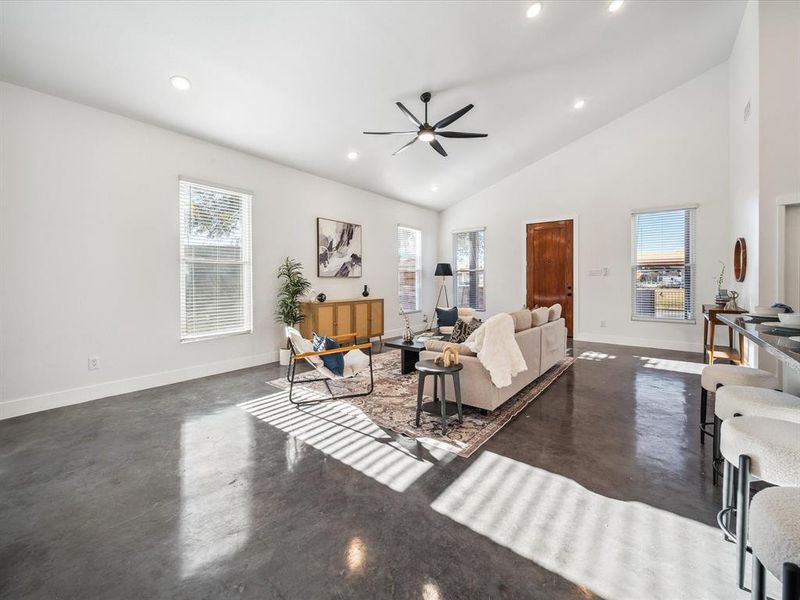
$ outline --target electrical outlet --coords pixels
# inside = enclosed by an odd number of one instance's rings
[[[99,357],[94,356],[90,356],[88,359],[88,369],[91,370],[98,370],[100,367],[100,361]]]
[[[607,322],[605,320],[601,320],[600,323],[600,327],[602,328],[606,328],[607,326]]]

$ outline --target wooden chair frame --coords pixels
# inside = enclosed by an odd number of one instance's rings
[[[366,396],[372,393],[374,389],[374,378],[372,358],[372,342],[358,344],[356,333],[347,333],[328,337],[338,342],[352,340],[352,344],[334,349],[296,354],[294,346],[290,341],[289,347],[291,351],[290,364],[287,370],[287,380],[289,384],[289,401],[296,406],[300,406],[335,400]],[[298,384],[316,382],[324,382],[330,396],[319,400],[297,401],[293,400],[293,387],[295,383],[296,367],[298,360],[335,354],[342,354],[353,350],[366,350],[369,358],[369,367],[370,383],[367,392],[339,395],[335,395],[330,387],[330,377],[322,377],[297,381]],[[317,368],[313,363],[312,367]]]

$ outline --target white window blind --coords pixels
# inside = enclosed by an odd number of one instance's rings
[[[695,284],[695,208],[679,209],[637,213],[632,215],[632,319],[694,322]]]
[[[421,241],[422,231],[398,225],[397,232],[398,264],[398,291],[400,305],[404,311],[419,311],[419,303],[422,261],[421,252]]]
[[[224,335],[250,332],[252,328],[251,253],[251,195],[180,179],[180,265],[181,341],[188,341]]]
[[[459,307],[467,307],[481,311],[485,310],[485,229],[474,230],[454,233],[453,238],[456,269],[454,280],[454,291],[455,305]]]

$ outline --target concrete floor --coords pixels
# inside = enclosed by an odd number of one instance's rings
[[[698,429],[699,378],[685,362],[701,363],[701,355],[575,342],[576,364],[470,459],[443,457],[401,437],[399,443],[425,467],[401,492],[246,413],[236,405],[273,392],[264,382],[279,375],[277,365],[253,368],[16,418],[0,422],[0,598],[188,598],[422,598],[429,600],[452,598],[598,598],[587,586],[573,583],[431,507],[483,455],[510,465],[533,466],[568,478],[602,496],[639,502],[712,526],[720,494],[711,484],[709,465],[710,444],[700,447]],[[511,498],[508,509],[520,511]]]

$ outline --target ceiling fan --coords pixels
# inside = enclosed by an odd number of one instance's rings
[[[397,155],[418,140],[429,143],[441,156],[449,156],[436,137],[450,138],[478,138],[487,137],[489,134],[448,131],[438,131],[448,126],[472,109],[474,105],[470,104],[444,118],[432,125],[428,124],[428,103],[431,98],[431,92],[425,92],[419,97],[425,106],[425,117],[424,122],[420,122],[401,102],[395,102],[399,109],[418,127],[418,131],[388,132],[379,132],[365,131],[364,134],[373,135],[407,135],[414,134],[414,138],[392,154]]]

